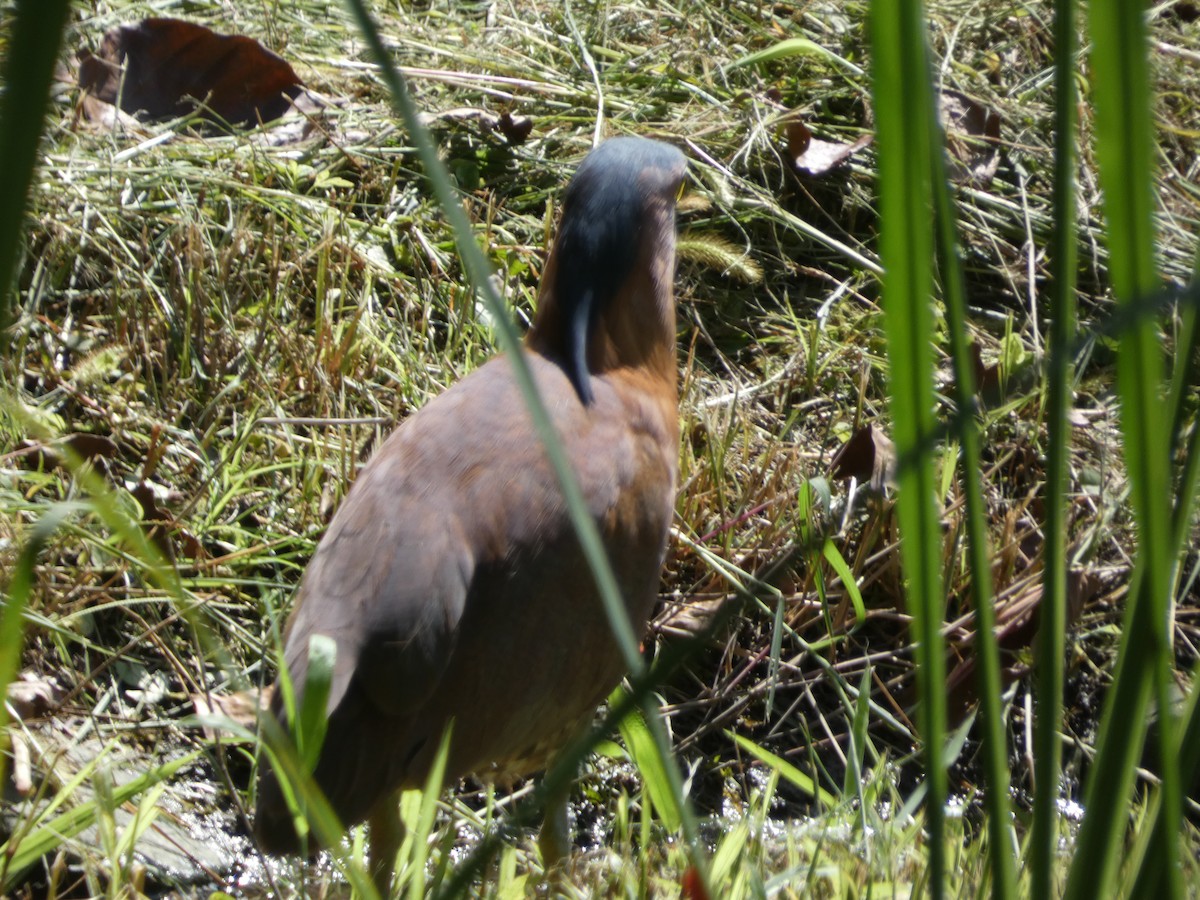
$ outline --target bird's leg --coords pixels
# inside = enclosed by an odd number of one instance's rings
[[[404,838],[405,830],[399,811],[399,794],[389,792],[378,802],[369,815],[369,870],[377,891],[384,900],[390,896],[390,889],[397,855]]]
[[[572,846],[569,824],[568,803],[570,792],[570,782],[566,786],[548,795],[544,810],[544,821],[538,837],[538,845],[541,853],[544,870],[548,873],[562,864],[568,859]]]

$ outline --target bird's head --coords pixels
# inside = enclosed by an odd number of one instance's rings
[[[686,171],[687,157],[668,144],[644,138],[623,137],[606,140],[586,157],[566,189],[558,236],[543,276],[537,315],[527,345],[559,361],[585,405],[593,399],[590,376],[616,367],[650,365],[668,371],[673,388],[675,327],[673,289],[675,238],[674,211]]]

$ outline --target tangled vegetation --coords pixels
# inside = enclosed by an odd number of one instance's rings
[[[352,18],[341,6],[305,1],[198,4],[85,0],[72,8],[63,63],[118,24],[170,14],[255,38],[290,61],[320,105],[295,124],[216,133],[192,116],[153,124],[96,120],[70,77],[56,83],[30,201],[12,319],[0,357],[0,569],[29,573],[8,771],[29,755],[34,780],[4,808],[4,891],[19,896],[341,890],[335,866],[264,865],[246,834],[254,744],[203,728],[197,715],[228,714],[274,677],[278,630],[306,561],[361,464],[397,422],[497,352],[492,316],[465,280],[452,232]],[[899,548],[891,406],[881,251],[868,4],[826,2],[378,3],[370,10],[425,119],[514,318],[528,323],[564,183],[597,136],[640,133],[678,144],[691,159],[691,187],[679,214],[680,488],[660,607],[644,639],[646,658],[673,662],[656,688],[707,850],[713,896],[909,896],[929,888],[911,589]],[[1034,663],[1044,584],[1053,241],[1056,235],[1053,14],[1049,3],[937,0],[926,10],[936,89],[946,127],[977,396],[980,463],[1016,836],[1026,838],[1034,789]],[[1140,542],[1116,373],[1128,324],[1114,300],[1089,68],[1079,65],[1076,258],[1065,525],[1067,632],[1060,832],[1071,843],[1115,665]],[[934,441],[949,745],[948,893],[974,897],[987,881],[974,593],[981,574],[968,553],[967,491],[960,473],[952,322],[938,304],[931,333],[941,431]],[[701,896],[643,732],[634,721],[587,762],[573,800],[578,856],[565,889],[587,895]],[[1166,291],[1192,282],[1200,208],[1196,5],[1175,0],[1149,10],[1157,267]],[[411,797],[410,883],[452,884],[455,866],[529,786],[509,796],[468,782],[447,796],[429,822]],[[1178,402],[1169,430],[1187,511],[1187,452],[1198,405],[1194,286],[1188,303],[1161,310],[1157,338]],[[1200,641],[1200,540],[1193,519],[1172,590],[1170,653],[1180,699],[1189,697]],[[514,897],[543,883],[530,835],[510,835],[470,891]],[[1198,884],[1195,791],[1185,790],[1181,876]],[[1158,783],[1153,740],[1139,770],[1142,789]],[[814,158],[814,142],[829,142],[836,165]],[[19,576],[2,576],[9,611]]]

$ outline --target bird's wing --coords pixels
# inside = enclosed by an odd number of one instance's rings
[[[356,674],[360,688],[380,712],[400,716],[416,711],[435,689],[443,673],[474,580],[529,548],[558,545],[574,533],[555,475],[526,412],[507,359],[495,359],[428,404],[393,433],[364,470],[337,513],[305,575],[287,638],[287,664],[294,682],[303,684],[309,638],[319,632],[335,639],[338,653],[329,710],[335,710]],[[615,410],[621,401],[605,382],[597,382],[597,403],[584,408],[560,367],[532,354],[527,355],[595,520],[603,527],[619,503],[629,504],[632,483],[647,467],[642,459],[645,447],[662,445],[663,464],[671,470],[650,493],[669,517],[673,477],[673,435],[647,437]],[[661,534],[647,535],[649,543],[661,543]]]
[[[307,570],[287,638],[287,665],[293,681],[301,685],[306,671],[309,639],[316,633],[333,638],[337,645],[334,681],[328,703],[331,711],[340,703],[356,672],[366,693],[382,712],[400,716],[419,706],[435,686],[443,668],[465,600],[471,563],[455,530],[453,517],[440,516],[435,498],[424,497],[411,476],[397,478],[392,470],[406,464],[403,442],[389,442],[365,471],[340,509]],[[381,666],[388,668],[385,682],[369,672]]]

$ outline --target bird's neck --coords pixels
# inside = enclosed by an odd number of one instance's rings
[[[591,322],[586,335],[586,356],[588,373],[595,377],[620,369],[640,369],[674,394],[677,386],[675,305],[673,291],[675,235],[673,227],[647,229],[647,237],[642,241],[637,262],[622,287]],[[554,295],[556,266],[570,264],[552,252],[543,273],[537,313],[526,339],[528,348],[552,359],[567,360],[573,356],[572,335]]]
[[[672,245],[666,254],[660,251],[651,253],[648,260],[642,259],[619,293],[600,315],[589,335],[587,356],[589,371],[598,374],[622,368],[639,368],[675,388],[677,375],[675,353],[676,331],[673,279],[674,260],[673,235],[669,235]]]

